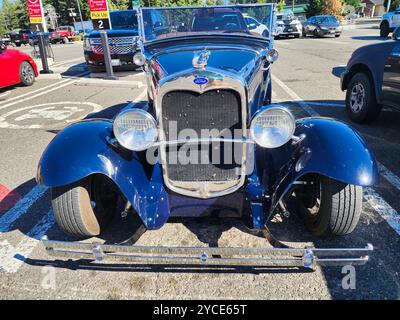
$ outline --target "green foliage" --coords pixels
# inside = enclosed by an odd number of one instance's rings
[[[277,9],[279,13],[283,13],[284,12],[285,2],[284,0],[280,0],[278,4]]]
[[[322,13],[324,8],[324,0],[310,0],[308,5],[305,9],[305,11],[307,18],[311,17],[312,16],[318,15]]]
[[[362,0],[344,0],[344,2],[346,5],[350,5],[354,7],[355,11],[356,10],[360,7],[361,1]]]

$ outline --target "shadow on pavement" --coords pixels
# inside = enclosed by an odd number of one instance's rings
[[[374,41],[372,40],[387,41],[392,39],[388,37],[385,38],[378,35],[376,36],[355,36],[351,37],[351,39],[356,40],[361,40]]]

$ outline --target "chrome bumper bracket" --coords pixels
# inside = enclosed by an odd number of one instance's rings
[[[325,266],[358,265],[366,264],[374,247],[369,243],[365,248],[348,248],[344,249],[330,248],[323,249],[313,248],[283,248],[261,247],[219,247],[215,248],[203,247],[179,247],[110,245],[104,244],[54,241],[41,239],[46,251],[50,255],[59,258],[93,260],[99,262],[106,262],[110,261],[136,263],[171,264],[210,265],[235,266],[287,266],[311,268],[317,265]]]

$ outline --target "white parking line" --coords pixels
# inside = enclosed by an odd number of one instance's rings
[[[400,217],[399,213],[395,210],[371,188],[367,187],[368,188],[364,188],[364,198],[371,206],[374,210],[380,214],[383,218],[395,231],[400,236]]]
[[[0,102],[0,105],[10,102],[15,100],[20,99],[24,97],[29,96],[35,93],[52,88],[53,87],[65,82],[69,80],[70,79],[66,79],[61,81],[60,81],[38,89],[31,91],[27,92],[27,93],[12,97],[4,101]],[[1,109],[1,105],[0,107]]]
[[[17,203],[17,204],[0,217],[0,234],[9,231],[15,221],[25,214],[36,201],[43,196],[47,189],[45,186],[37,185],[27,194],[21,199]]]
[[[7,91],[5,92],[1,94],[0,93],[0,98],[2,98],[10,94],[11,92],[12,91]]]
[[[396,232],[400,236],[400,216],[397,211],[392,208],[382,197],[371,188],[364,188],[365,192],[364,197],[371,206],[375,209],[377,213],[381,215]],[[273,80],[297,103],[310,115],[316,117],[320,116],[308,103],[303,100],[292,90],[288,87],[280,80],[275,76],[273,76]],[[381,173],[388,182],[398,190],[400,191],[400,178],[384,166],[378,162],[379,169]]]
[[[15,246],[10,248],[4,249],[4,242],[3,245],[4,254],[0,256],[0,269],[1,269],[8,273],[13,273],[17,272],[22,265],[33,251],[38,244],[40,240],[55,223],[54,214],[50,209],[44,217],[33,227],[31,231],[26,234],[27,238],[24,239]]]
[[[74,80],[69,79],[68,80],[62,81],[58,83],[58,85],[47,90],[43,91],[40,92],[34,95],[29,95],[28,97],[13,101],[6,104],[0,106],[0,110],[7,108],[16,104],[17,104],[30,100],[60,89],[64,87],[68,86],[78,81],[79,80],[73,79]]]

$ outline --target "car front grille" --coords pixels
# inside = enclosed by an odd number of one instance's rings
[[[110,53],[113,54],[127,54],[132,53],[136,51],[136,37],[110,37],[108,38],[109,42]],[[91,39],[91,43],[92,49],[94,53],[103,53],[103,49],[100,37],[95,39]]]
[[[233,139],[237,133],[242,134],[242,125],[241,104],[239,95],[234,90],[213,90],[200,94],[189,91],[175,91],[167,93],[162,100],[162,123],[166,141],[186,139],[184,137],[174,136],[170,126],[173,121],[176,125],[176,131],[178,135],[185,129],[192,129],[198,138],[205,138],[201,134],[204,129],[209,130],[216,129],[223,134],[218,137],[213,135],[214,138],[225,138],[230,135]],[[170,146],[166,148],[166,171],[169,179],[175,181],[191,182],[214,181],[231,181],[238,180],[240,176],[242,149],[236,148],[232,142],[215,142],[211,143],[191,145],[189,151],[186,145]],[[181,164],[177,155],[181,152],[185,152],[190,159],[198,159],[193,163]],[[218,153],[217,160],[213,157]],[[196,156],[192,158],[192,151]],[[204,162],[204,155],[207,160]]]

